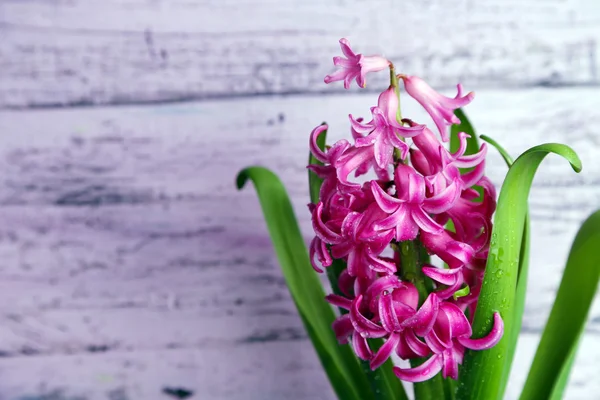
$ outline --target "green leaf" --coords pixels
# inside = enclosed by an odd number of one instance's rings
[[[567,383],[569,374],[591,305],[598,287],[600,276],[600,210],[594,213],[584,222],[576,236],[572,246],[554,304],[537,350],[521,396],[521,400],[544,399],[554,398],[560,399]]]
[[[374,371],[370,369],[369,362],[364,361],[360,361],[362,369],[369,383],[376,400],[407,400],[408,398],[402,384],[393,372],[393,364],[391,359]],[[326,268],[327,275],[331,285],[333,293],[343,296],[338,286],[338,279],[341,273],[346,267],[346,263],[342,260],[334,259],[332,265]],[[319,200],[319,193],[323,180],[309,170],[308,173],[310,198],[312,203],[316,204]],[[325,150],[326,138],[327,132],[323,132],[317,139],[317,145],[321,150]],[[370,340],[370,345],[373,351],[377,351],[384,341],[380,339]],[[311,154],[309,156],[309,165],[324,165]],[[340,309],[340,313],[346,313],[346,310]]]
[[[530,149],[521,155],[514,163],[509,170],[499,195],[498,206],[494,219],[494,225],[486,270],[473,325],[474,338],[483,337],[491,330],[493,322],[492,314],[496,311],[503,317],[505,332],[511,332],[514,324],[516,290],[523,232],[527,211],[527,201],[534,175],[542,160],[550,153],[558,154],[568,160],[575,171],[581,171],[581,163],[576,153],[567,146],[559,144],[544,144]],[[482,351],[467,350],[459,378],[457,399],[481,399],[492,400],[500,398],[503,371],[510,344],[510,334],[506,334],[493,349]]]
[[[335,318],[334,312],[324,299],[325,294],[318,278],[311,266],[307,251],[291,204],[284,187],[276,175],[267,169],[260,167],[250,167],[241,171],[237,178],[237,187],[241,189],[248,179],[252,180],[256,189],[275,250],[290,292],[306,329],[335,392],[340,399],[349,399],[358,400],[375,398],[369,387],[369,383],[362,371],[357,359],[349,346],[340,346],[335,338],[331,325]]]
[[[520,254],[518,278],[515,297],[514,316],[514,325],[508,334],[507,359],[503,371],[500,386],[500,393],[499,397],[502,398],[509,378],[512,365],[521,328],[526,296],[527,281],[529,260],[530,236],[530,220],[528,215],[524,223]],[[514,161],[505,149],[501,145],[491,138],[481,134],[481,139],[487,142],[497,149],[510,169]]]
[[[497,149],[496,150],[500,153],[508,167],[512,166],[513,162],[514,162],[512,158],[504,148],[492,138],[485,135],[480,135],[481,139],[487,142]]]

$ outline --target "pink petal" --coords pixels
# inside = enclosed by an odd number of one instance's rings
[[[349,116],[351,127],[351,129],[355,132],[359,134],[366,135],[370,133],[374,130],[374,126],[370,123],[362,123],[362,118],[355,119],[350,113]],[[355,139],[367,139],[367,136],[361,136]],[[373,142],[373,138],[367,140],[369,140],[371,144]]]
[[[352,302],[351,300],[335,294],[330,294],[325,297],[326,301],[335,306],[341,308],[348,310],[352,307]]]
[[[363,360],[367,361],[371,359],[373,355],[368,345],[366,338],[355,332],[352,336],[352,344],[355,352],[358,357]]]
[[[459,147],[456,152],[451,155],[455,158],[457,158],[463,156],[467,148],[467,139],[471,137],[471,136],[464,132],[460,132],[457,134],[459,141]]]
[[[435,293],[431,293],[413,317],[409,318],[402,322],[402,326],[406,328],[413,328],[416,334],[420,336],[425,336],[432,328],[436,320],[439,307],[439,301]]]
[[[399,334],[393,333],[380,348],[375,355],[371,360],[370,365],[371,370],[374,370],[378,368],[384,363],[385,363],[397,346],[400,339]]]
[[[400,205],[404,202],[393,197],[384,191],[374,180],[372,185],[371,183],[371,189],[375,200],[377,204],[381,210],[387,213],[392,213],[397,210]]]
[[[409,382],[420,382],[425,381],[433,377],[441,370],[442,366],[442,360],[440,355],[434,355],[422,364],[414,368],[404,369],[398,367],[394,367],[393,371],[399,379]]]
[[[474,254],[472,247],[465,243],[459,242],[452,238],[447,231],[443,231],[437,234],[433,234],[423,231],[420,236],[421,241],[430,252],[438,256],[450,266],[450,268],[456,268],[468,263],[470,261]]]
[[[377,279],[372,283],[370,285],[365,294],[366,298],[370,299],[370,303],[369,306],[372,311],[376,310],[377,297],[385,291],[389,291],[390,293],[396,289],[404,286],[404,283],[400,281],[396,275],[387,275]]]
[[[349,72],[345,69],[340,69],[330,74],[325,76],[324,81],[324,83],[328,84],[336,81],[343,80],[347,77],[348,73]],[[336,58],[338,57],[334,57],[334,64],[336,64]],[[346,87],[347,90],[350,87]]]
[[[356,55],[351,48],[349,42],[346,38],[341,38],[339,41],[342,52],[347,58],[351,59],[355,57],[356,57]]]
[[[316,235],[322,240],[327,243],[333,244],[339,242],[341,238],[337,233],[328,228],[326,224],[322,221],[322,214],[324,206],[323,202],[319,202],[316,207],[312,217],[313,227]]]
[[[481,162],[481,163],[477,165],[474,169],[462,175],[461,178],[463,182],[463,187],[466,188],[470,187],[476,184],[481,180],[485,172],[485,162]]]
[[[362,263],[362,259],[361,254],[357,249],[353,248],[347,256],[347,269],[349,274],[354,277],[358,276],[360,268],[360,264]]]
[[[423,209],[428,212],[435,214],[439,214],[446,211],[452,207],[460,197],[461,193],[460,187],[457,181],[454,181],[447,187],[442,191],[434,196],[429,198],[426,198],[423,203]]]
[[[459,343],[468,348],[474,350],[485,350],[490,348],[496,345],[501,339],[503,335],[504,326],[503,321],[499,313],[495,311],[494,316],[494,324],[492,329],[488,335],[482,338],[477,339],[463,338],[458,338]]]
[[[353,287],[355,279],[351,276],[349,274],[347,269],[344,269],[340,275],[338,279],[338,286],[341,292],[345,295],[349,297],[354,297],[353,292]]]
[[[388,217],[381,220],[376,223],[374,228],[379,231],[382,231],[394,228],[404,224],[405,222],[412,223],[414,222],[409,218],[409,209],[406,205],[401,203],[396,208]],[[389,203],[381,203],[388,209],[390,209],[391,202]]]
[[[411,149],[411,161],[414,168],[420,173],[425,176],[427,175],[431,175],[431,169],[428,161],[424,154],[419,150],[415,149]]]
[[[315,257],[317,252],[317,248],[320,247],[320,243],[322,243],[321,239],[317,237],[315,237],[311,240],[309,248],[309,257],[313,268],[316,272],[320,273],[325,272],[315,264]]]
[[[377,140],[374,144],[374,157],[377,164],[380,168],[384,168],[388,166],[392,162],[393,154],[394,147],[390,144],[382,140]]]
[[[443,365],[442,370],[443,378],[445,379],[449,377],[452,379],[458,379],[458,364],[456,359],[453,355],[452,349],[447,349],[442,355]]]
[[[432,218],[419,207],[411,207],[411,216],[415,223],[420,227],[422,231],[428,232],[433,234],[441,232],[444,228],[436,223]]]
[[[398,218],[398,222],[396,222],[395,239],[400,242],[407,240],[412,240],[416,238],[419,232],[419,227],[412,219],[408,217],[409,213],[404,212],[405,210],[403,207],[401,215],[400,210],[393,215],[399,216],[404,215],[402,218]],[[386,222],[385,219],[382,224]]]
[[[464,337],[470,337],[472,333],[472,329],[470,324],[462,310],[457,306],[453,303],[443,302],[440,306],[440,311],[438,315],[443,315],[448,321],[451,331],[451,335],[453,338]]]
[[[370,248],[367,248],[366,253],[367,257],[366,257],[369,262],[369,267],[374,271],[387,274],[392,274],[396,272],[396,267],[395,262],[387,261],[377,256],[371,252]]]
[[[326,163],[328,162],[328,158],[326,154],[321,150],[317,144],[317,140],[319,136],[323,133],[327,131],[329,125],[323,124],[322,125],[315,127],[310,136],[309,148],[314,157],[321,162]]]
[[[431,351],[427,344],[418,339],[413,330],[409,329],[404,331],[404,337],[409,348],[413,351],[416,356],[420,357],[424,357],[428,355]]]
[[[353,332],[354,332],[354,328],[351,322],[349,314],[345,314],[335,320],[332,324],[332,328],[337,339],[340,344],[348,343],[348,339]]]
[[[392,294],[393,298],[395,302],[399,302],[407,306],[413,310],[413,313],[417,309],[419,296],[416,287],[412,283],[408,282],[402,282],[403,286],[395,289]]]
[[[379,304],[378,311],[381,323],[385,330],[389,332],[393,332],[400,331],[402,328],[399,322],[393,306],[392,297],[390,293],[383,292],[379,297]]]
[[[381,110],[383,114],[386,118],[389,123],[394,123],[398,126],[397,119],[397,112],[399,104],[398,96],[395,92],[393,87],[391,86],[386,90],[379,95],[377,108]]]
[[[334,165],[337,171],[337,176],[341,183],[346,184],[352,184],[347,179],[348,175],[360,165],[373,159],[373,149],[371,145],[366,147],[354,147],[350,148],[340,157],[335,161]]]
[[[359,295],[355,300],[350,310],[350,315],[354,328],[359,332],[366,337],[376,338],[385,336],[388,333],[382,328],[373,322],[362,315],[359,310],[359,306],[362,299],[362,295]]]
[[[462,168],[471,168],[475,166],[484,161],[487,151],[487,147],[484,142],[481,146],[480,151],[476,153],[471,155],[461,156],[455,159],[454,163],[457,167]]]
[[[444,285],[451,285],[455,284],[458,279],[458,275],[461,271],[461,268],[451,269],[447,269],[432,267],[427,267],[422,267],[422,272],[428,277]]]
[[[363,56],[362,54],[359,60],[359,64],[361,67],[361,72],[363,76],[363,81],[365,73],[380,71],[387,68],[390,64],[389,60],[385,59],[384,57],[378,56]],[[361,86],[364,87],[364,85]]]
[[[431,350],[434,354],[440,354],[452,346],[452,341],[447,338],[443,331],[437,333],[436,330],[440,331],[441,328],[437,326],[437,323],[432,330],[425,336],[425,341],[427,345]]]

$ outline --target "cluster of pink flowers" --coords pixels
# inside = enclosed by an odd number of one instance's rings
[[[372,369],[378,368],[395,352],[402,360],[429,357],[424,363],[413,368],[394,367],[395,374],[404,381],[419,382],[429,379],[441,371],[444,377],[457,378],[465,349],[482,350],[494,346],[503,335],[503,323],[499,314],[495,312],[493,329],[485,338],[472,339],[471,321],[475,311],[489,249],[492,215],[496,207],[494,186],[484,175],[486,148],[484,143],[477,154],[465,155],[468,134],[459,133],[460,148],[452,154],[446,147],[449,127],[460,122],[453,111],[470,103],[475,95],[471,92],[464,95],[460,84],[455,98],[448,98],[436,92],[418,77],[392,74],[392,85],[380,94],[377,105],[371,108],[372,117],[369,122],[349,115],[353,143],[342,139],[323,151],[317,145],[317,137],[327,130],[327,125],[318,126],[311,134],[310,147],[312,154],[324,165],[310,165],[310,169],[323,179],[318,204],[310,204],[315,237],[310,244],[310,253],[314,268],[320,272],[336,259],[344,260],[347,267],[339,277],[339,289],[343,295],[333,294],[326,297],[330,303],[345,310],[332,326],[340,343],[351,343],[358,358],[369,361]],[[326,83],[342,80],[347,89],[353,79],[364,88],[366,73],[392,68],[392,63],[380,56],[365,56],[353,53],[346,39],[339,41],[346,59],[337,56],[333,62],[340,69],[324,79]],[[448,268],[439,268],[429,264],[419,265],[419,272],[431,280],[434,290],[421,297],[413,279],[404,274],[399,249],[405,241],[416,241],[430,253],[442,259]],[[426,126],[407,119],[398,120],[399,111],[398,86],[400,79],[408,94],[418,102],[433,119],[441,140]],[[374,353],[369,346],[368,338],[385,338],[385,343]],[[360,183],[349,179],[351,172],[357,177],[372,172],[375,179]],[[390,257],[382,254],[391,247],[395,249]]]

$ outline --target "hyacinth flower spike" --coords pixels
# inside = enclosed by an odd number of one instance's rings
[[[499,196],[501,206],[497,207],[496,188],[485,175],[487,144],[480,145],[462,109],[474,99],[474,92],[465,93],[459,83],[455,98],[440,95],[419,77],[396,73],[394,66],[385,57],[356,54],[345,39],[340,40],[343,57],[333,57],[337,71],[325,77],[325,82],[342,81],[347,90],[354,79],[361,88],[366,86],[366,74],[389,68],[390,83],[378,96],[377,105],[371,108],[371,119],[349,117],[350,136],[327,146],[323,144],[328,125],[319,125],[310,135],[311,166],[310,175],[310,210],[314,234],[307,257],[304,242],[281,184],[271,172],[259,167],[248,168],[238,175],[238,188],[249,178],[255,182],[271,235],[292,296],[338,398],[356,400],[378,398],[397,400],[407,398],[400,383],[389,379],[395,374],[400,380],[415,382],[415,399],[473,400],[502,398],[514,353],[524,299],[523,278],[527,276],[529,236],[527,197],[536,169],[544,156],[552,152],[566,158],[577,172],[582,166],[572,149],[555,143],[533,147],[514,161],[500,149],[510,167]],[[569,260],[557,301],[545,332],[525,390],[523,399],[561,398],[571,361],[585,322],[585,309],[574,310],[571,304],[592,303],[594,281],[587,272],[600,265],[600,255],[590,253],[599,241],[600,212],[587,220],[573,246],[574,261]],[[438,133],[401,115],[399,81],[403,80],[403,88],[430,116]],[[335,294],[325,295],[320,280],[304,269],[310,262],[318,273],[329,267],[327,274]],[[389,360],[393,354],[411,363],[410,369],[394,366]],[[459,379],[454,391],[452,382],[443,383],[442,378]],[[443,268],[433,266],[436,258],[446,263]],[[363,363],[353,362],[352,351]],[[586,274],[578,274],[583,263]],[[449,149],[450,132],[454,150]],[[334,346],[335,340],[348,346]],[[332,305],[341,310],[336,316]],[[498,144],[483,138],[498,149]],[[329,304],[314,298],[325,298]]]

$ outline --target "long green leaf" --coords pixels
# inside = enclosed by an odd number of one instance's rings
[[[393,364],[391,359],[374,371],[370,369],[369,362],[364,361],[360,361],[362,369],[369,383],[376,400],[409,400],[402,384],[393,372]],[[331,266],[327,268],[327,275],[334,293],[339,295],[343,295],[339,289],[338,284],[338,280],[339,276],[346,266],[344,261],[335,259]],[[308,172],[309,190],[311,202],[315,204],[319,201],[319,193],[323,180],[310,170]],[[317,145],[321,150],[325,150],[326,138],[327,132],[323,132],[317,139]],[[373,339],[369,343],[375,352],[383,344],[383,340],[379,339]],[[311,153],[309,156],[309,165],[323,165]],[[340,309],[340,312],[345,313],[345,310]]]
[[[495,311],[499,312],[503,319],[506,332],[511,332],[514,324],[514,308],[523,230],[527,213],[527,201],[533,178],[542,160],[550,153],[561,155],[570,162],[575,171],[581,171],[581,163],[576,153],[567,146],[559,144],[544,144],[530,149],[521,155],[510,168],[501,190],[495,216],[489,255],[486,270],[473,325],[474,337],[482,337],[491,330],[493,321],[492,316]],[[494,400],[500,397],[503,372],[505,360],[508,353],[510,334],[506,334],[493,349],[482,351],[467,351],[459,379],[457,399],[479,399]]]
[[[325,302],[323,289],[318,278],[312,269],[305,245],[297,223],[293,209],[283,185],[276,175],[263,167],[251,167],[241,171],[237,178],[237,188],[242,188],[248,179],[252,180],[256,189],[275,250],[290,292],[322,364],[339,399],[351,399],[355,400],[374,399],[373,393],[370,391],[369,384],[349,346],[339,346],[331,328],[335,316],[331,307]]]
[[[530,237],[530,218],[527,216],[524,223],[519,262],[519,268],[514,310],[514,324],[510,332],[507,332],[508,338],[508,342],[506,360],[503,370],[500,386],[500,392],[499,397],[503,398],[504,392],[509,378],[519,336],[522,325],[522,321],[525,303],[529,261]],[[487,142],[497,149],[507,165],[510,168],[514,162],[512,158],[504,148],[491,138],[481,134],[481,139]]]
[[[578,343],[584,329],[586,320],[600,280],[600,211],[596,211],[582,225],[573,243],[553,307],[546,325],[521,396],[522,400],[561,398],[568,379],[569,372],[575,356]]]

